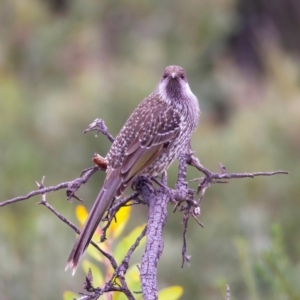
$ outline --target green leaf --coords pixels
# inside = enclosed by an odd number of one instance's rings
[[[235,240],[235,244],[239,255],[240,263],[246,286],[247,287],[250,299],[256,300],[259,299],[258,292],[256,285],[255,278],[252,266],[252,264],[250,256],[248,252],[248,246],[246,240],[242,238],[238,238]]]
[[[180,298],[182,296],[183,292],[183,288],[180,286],[173,286],[169,287],[159,291],[159,300],[176,300]]]
[[[76,299],[80,296],[79,295],[73,292],[69,291],[65,291],[63,294],[63,300],[71,300]]]
[[[130,290],[136,292],[141,291],[140,276],[140,274],[137,265],[132,265],[127,271],[125,276],[126,280],[127,283]]]
[[[145,225],[145,224],[138,226],[132,230],[129,234],[120,241],[117,246],[114,253],[114,256],[117,262],[120,263],[124,258],[129,249],[134,243],[141,232],[144,229]],[[142,246],[145,242],[145,239],[142,239],[137,249]]]
[[[87,249],[87,253],[96,260],[102,262],[103,264],[106,258],[100,253],[98,249],[97,249],[93,246],[90,244]],[[99,246],[103,251],[107,251],[107,246],[106,248],[105,243],[101,243],[103,244],[99,244]]]

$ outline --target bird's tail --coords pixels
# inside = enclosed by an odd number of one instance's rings
[[[119,188],[121,181],[119,176],[117,176],[113,170],[106,179],[103,186],[96,199],[82,230],[77,239],[68,259],[65,270],[72,268],[72,274],[74,275],[80,259],[82,255],[83,255],[91,240],[93,235],[105,212],[109,206],[117,189]]]

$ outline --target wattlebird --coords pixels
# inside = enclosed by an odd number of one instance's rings
[[[114,198],[121,196],[125,189],[141,175],[152,177],[166,170],[173,161],[182,153],[187,151],[190,146],[191,135],[197,126],[199,117],[200,110],[197,97],[193,94],[189,86],[184,69],[175,65],[166,67],[159,83],[154,92],[144,99],[136,108],[124,125],[114,141],[106,157],[107,165],[107,174],[102,188],[97,197],[81,232],[77,239],[67,262],[66,269],[72,268],[74,274],[78,265],[79,261],[89,244],[95,231],[105,212],[111,204]]]

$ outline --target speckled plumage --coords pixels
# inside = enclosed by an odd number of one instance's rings
[[[158,174],[167,169],[170,164],[179,156],[181,152],[186,150],[190,143],[192,133],[197,126],[200,112],[198,101],[196,97],[191,91],[188,84],[184,70],[180,67],[176,66],[168,66],[165,70],[160,82],[152,94],[150,95],[141,102],[126,122],[112,145],[106,157],[108,165],[107,171],[107,175],[102,188],[92,208],[89,216],[74,246],[69,258],[66,268],[73,268],[74,273],[80,258],[88,245],[105,211],[109,206],[114,196],[120,196],[127,186],[131,184],[138,176],[143,175],[152,176]]]

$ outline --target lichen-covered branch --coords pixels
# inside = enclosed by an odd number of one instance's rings
[[[142,177],[136,184],[136,189],[142,196],[149,206],[149,210],[146,235],[147,237],[145,249],[141,262],[140,275],[143,297],[144,300],[153,300],[158,299],[157,274],[157,265],[163,251],[164,244],[162,235],[164,226],[166,224],[167,216],[167,205],[169,201],[168,195],[164,192],[164,188],[160,187],[154,190],[149,182]]]

